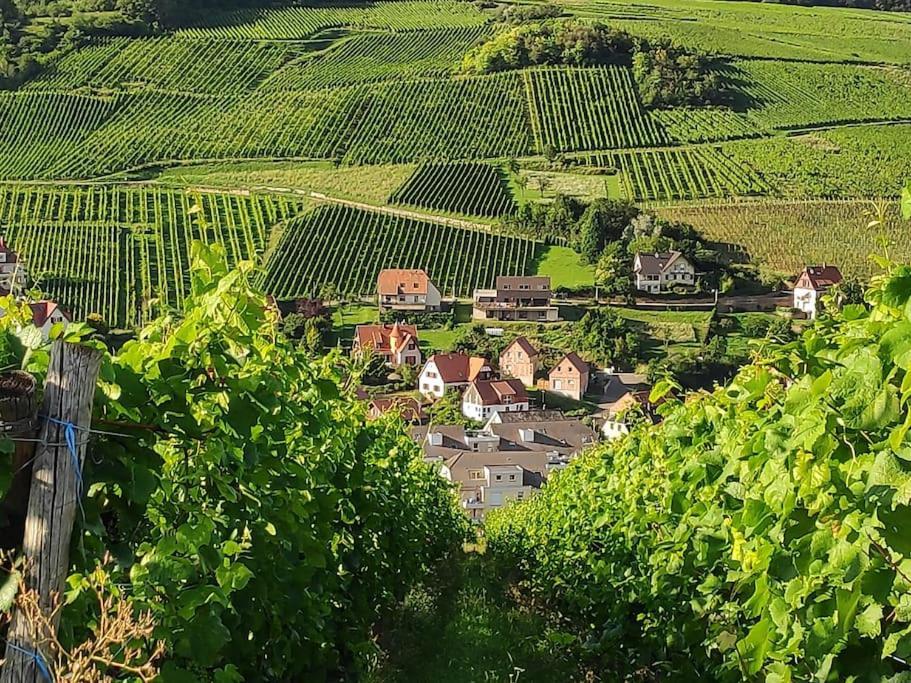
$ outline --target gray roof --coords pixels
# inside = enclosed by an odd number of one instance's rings
[[[638,272],[648,275],[659,275],[663,272],[674,262],[679,258],[683,256],[681,252],[677,251],[671,251],[669,252],[645,253],[638,253],[639,268]]]

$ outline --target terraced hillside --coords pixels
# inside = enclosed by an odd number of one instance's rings
[[[713,68],[724,84],[724,100],[711,106],[646,107],[629,66],[547,66],[468,75],[462,60],[476,46],[508,29],[493,11],[455,0],[386,0],[247,9],[201,16],[189,26],[160,36],[96,38],[46,65],[16,90],[0,92],[0,181],[5,181],[0,221],[15,247],[31,253],[40,242],[53,245],[30,257],[49,289],[80,311],[97,310],[125,325],[140,320],[153,299],[171,306],[180,301],[185,281],[186,245],[206,219],[209,238],[229,245],[233,258],[261,258],[271,244],[264,279],[280,295],[297,295],[329,281],[351,292],[369,292],[371,269],[358,267],[364,250],[381,255],[384,265],[423,263],[425,255],[450,293],[465,295],[503,269],[534,270],[535,243],[495,232],[530,201],[549,201],[557,193],[624,198],[656,206],[716,202],[734,197],[758,200],[745,205],[768,221],[762,232],[789,234],[793,220],[775,209],[784,200],[860,200],[894,193],[911,171],[911,18],[858,10],[723,2],[719,0],[564,0],[565,15],[604,21],[640,37],[665,37],[714,55]],[[789,269],[793,262],[757,246],[750,230],[725,233],[707,222],[707,230]],[[169,190],[118,185],[90,188],[54,186],[53,182],[118,181],[134,178],[168,183]],[[458,263],[422,253],[419,238],[460,250]],[[62,255],[70,242],[86,244],[86,261],[67,266]],[[485,222],[484,231],[454,227],[452,217]],[[314,192],[330,203],[299,216]],[[94,207],[85,216],[66,213],[76,204]],[[371,211],[383,205],[398,207],[398,215]],[[857,239],[860,263],[871,246]],[[195,196],[200,186],[224,190]],[[785,241],[796,254],[816,254]],[[185,214],[197,202],[204,211]],[[321,248],[321,262],[308,254]]]

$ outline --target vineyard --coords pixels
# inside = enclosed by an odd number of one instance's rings
[[[278,70],[261,85],[263,90],[297,91],[341,86],[386,79],[392,79],[443,76],[454,69],[462,55],[486,36],[486,28],[477,27],[401,33],[385,34],[366,33],[354,35],[319,53],[306,54]]]
[[[524,75],[531,111],[531,123],[538,150],[551,146],[560,151],[568,151],[657,146],[668,142],[667,135],[657,122],[643,109],[630,71],[623,67],[607,67],[595,69],[539,69],[526,71]]]
[[[474,289],[492,286],[495,276],[505,274],[530,274],[538,243],[525,239],[454,227],[336,205],[318,207],[284,225],[280,241],[266,263],[263,289],[282,299],[314,295],[323,284],[334,283],[342,293],[371,295],[375,293],[377,275],[382,268],[421,268],[426,270],[444,295],[470,296]]]
[[[389,197],[390,203],[408,205],[445,212],[492,218],[512,214],[516,207],[508,186],[507,179],[501,169],[489,164],[465,162],[461,163],[430,163],[420,165],[404,185]]]
[[[255,258],[264,250],[272,226],[301,211],[301,203],[278,196],[196,193],[141,187],[34,188],[0,185],[0,222],[9,245],[25,258],[29,272],[44,291],[79,316],[97,312],[113,326],[133,326],[151,318],[158,310],[179,307],[187,294],[191,244],[194,239],[223,246],[231,263]]]
[[[911,261],[911,238],[905,226],[899,223],[896,207],[890,205],[886,223],[882,227],[864,228],[874,216],[874,206],[868,201],[766,201],[757,201],[685,205],[657,208],[656,212],[663,217],[692,224],[705,236],[730,250],[735,260],[764,264],[784,273],[796,273],[808,263],[837,263],[846,276],[867,278],[879,271],[869,256],[886,254],[902,262]],[[887,245],[881,242],[884,235]]]
[[[721,107],[696,108],[692,107],[656,110],[653,115],[664,128],[671,139],[679,143],[702,143],[744,138],[762,137],[766,132],[754,118],[744,113]]]
[[[621,173],[621,184],[626,195],[631,199],[639,201],[657,201],[750,195],[770,193],[772,188],[746,166],[734,162],[719,149],[710,147],[699,147],[687,149],[669,149],[649,151],[625,152],[595,155],[589,158],[598,166],[615,168]]]
[[[742,60],[734,63],[733,69],[724,75],[737,85],[737,96],[750,107],[750,116],[761,126],[772,128],[796,128],[840,121],[858,121],[900,119],[911,117],[911,86],[897,69],[839,64],[811,64],[764,60]]]
[[[196,26],[179,31],[178,36],[186,38],[223,38],[235,40],[293,40],[305,38],[329,28],[344,27],[397,31],[420,30],[430,28],[463,28],[483,25],[487,18],[470,4],[453,0],[430,1],[426,0],[404,0],[392,3],[379,3],[362,6],[350,5],[318,7],[290,7],[271,9],[247,9],[217,14],[207,13]]]

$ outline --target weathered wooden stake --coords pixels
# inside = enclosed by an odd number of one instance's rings
[[[58,341],[52,347],[49,371],[45,382],[40,441],[36,449],[23,546],[26,588],[37,591],[42,609],[49,615],[55,606],[54,599],[62,590],[69,565],[70,542],[82,484],[77,474],[82,471],[91,422],[92,406],[102,355],[98,350]],[[5,662],[0,683],[46,683],[34,658],[21,650],[31,653],[39,647],[38,635],[17,609],[14,615],[7,639]],[[74,425],[78,468],[67,444],[66,422]],[[58,613],[53,623],[56,629],[60,617]]]

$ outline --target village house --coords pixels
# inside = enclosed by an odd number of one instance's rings
[[[365,353],[370,352],[383,358],[388,365],[395,367],[403,365],[416,366],[420,365],[422,359],[417,332],[414,326],[396,322],[392,325],[386,324],[380,324],[358,325],[355,331],[352,352],[355,357],[359,357]]]
[[[418,389],[423,395],[435,398],[442,398],[448,390],[455,389],[461,390],[477,379],[486,380],[491,379],[494,375],[494,370],[486,359],[459,353],[449,353],[447,354],[435,354],[428,359],[420,373],[418,380]]]
[[[372,399],[368,407],[368,419],[378,419],[387,413],[394,412],[400,415],[405,422],[411,424],[420,424],[424,422],[425,416],[420,401],[410,396],[385,396]]]
[[[58,324],[62,325],[64,329],[72,322],[70,315],[59,306],[56,302],[45,300],[43,301],[29,303],[32,314],[32,322],[40,331],[45,340],[49,339],[52,328]]]
[[[27,274],[24,263],[20,259],[17,253],[8,247],[4,238],[0,236],[0,291],[7,293],[18,293],[25,289],[27,285]]]
[[[462,413],[468,418],[479,421],[485,421],[495,412],[527,411],[529,407],[529,398],[524,385],[520,379],[502,379],[500,380],[476,380],[470,384],[462,398]]]
[[[539,354],[532,344],[524,337],[518,337],[509,344],[499,356],[499,368],[502,376],[520,379],[527,387],[535,386],[535,377],[540,367]]]
[[[479,320],[546,322],[559,321],[558,308],[552,304],[551,281],[549,277],[530,276],[511,277],[501,276],[496,278],[495,289],[487,290],[474,290],[473,318]]]
[[[793,307],[802,312],[810,319],[815,319],[819,308],[820,299],[830,288],[844,280],[840,270],[835,266],[823,264],[822,266],[807,266],[797,278],[793,292]]]
[[[558,411],[496,412],[482,430],[472,430],[456,425],[417,427],[412,430],[412,438],[422,446],[426,461],[439,464],[441,475],[456,485],[463,508],[471,519],[480,520],[488,510],[497,508],[511,500],[523,499],[539,489],[553,470],[564,468],[570,459],[597,441],[597,433],[579,419],[567,417]]]
[[[548,390],[553,393],[573,399],[580,402],[588,389],[589,379],[589,365],[574,352],[570,352],[561,359],[549,373],[548,382]]]
[[[442,301],[440,292],[423,269],[385,269],[379,272],[377,282],[378,302],[381,310],[428,312],[440,311]]]
[[[638,290],[654,294],[669,291],[675,287],[682,286],[691,287],[695,285],[695,267],[679,250],[660,253],[636,253],[634,262],[635,286]]]

